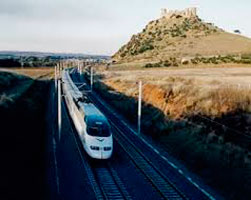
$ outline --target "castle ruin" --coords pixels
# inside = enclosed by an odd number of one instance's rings
[[[169,10],[165,8],[166,9],[161,9],[161,17],[170,18],[172,18],[174,16],[179,16],[187,18],[196,17],[197,15],[197,8],[195,7],[190,7],[192,8],[187,8],[184,10],[178,11],[180,10]]]

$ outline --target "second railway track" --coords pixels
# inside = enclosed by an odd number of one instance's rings
[[[119,129],[112,124],[116,131],[112,132],[114,133],[114,137],[123,149],[129,156],[132,160],[135,165],[144,175],[147,179],[160,194],[164,199],[174,199],[176,200],[187,199],[184,194],[176,188],[174,184],[173,184],[156,168],[155,167],[153,163],[147,159],[139,149],[130,142]]]
[[[95,96],[95,93],[90,93],[88,92],[88,96],[93,103],[104,113],[109,120],[111,125],[112,125],[114,138],[124,151],[129,157],[132,161],[138,170],[161,196],[165,199],[214,199],[213,197],[204,194],[202,190],[197,187],[182,176],[177,173],[176,172],[173,176],[172,171],[164,171],[159,168],[163,165],[163,160],[155,159],[159,156],[154,155],[154,158],[149,157],[152,153],[149,154],[149,150],[143,145],[136,145],[140,143],[138,139],[134,141],[134,139],[137,137],[132,134],[127,132],[127,128],[124,128],[118,120],[110,110],[101,102],[99,98]],[[77,81],[82,81],[76,77],[72,77]],[[90,91],[87,85],[87,92]],[[160,161],[160,166],[158,164]],[[167,164],[165,162],[164,166]]]
[[[123,149],[129,156],[132,160],[135,165],[142,173],[152,185],[160,194],[164,199],[173,199],[177,200],[182,199],[187,199],[185,195],[180,191],[176,187],[175,185],[171,183],[172,182],[158,170],[154,165],[143,153],[139,148],[135,146],[119,128],[110,120],[110,124],[112,125],[113,129],[113,134],[114,138],[120,145]],[[90,95],[90,99],[96,104],[99,103],[91,96]]]

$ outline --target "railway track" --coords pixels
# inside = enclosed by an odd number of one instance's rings
[[[110,124],[111,124],[114,131],[113,130],[113,135],[114,139],[118,142],[123,149],[129,156],[132,160],[135,165],[139,170],[147,179],[151,184],[160,194],[164,199],[174,199],[176,200],[187,199],[185,195],[180,191],[176,187],[175,185],[170,182],[171,181],[161,173],[154,165],[143,153],[139,148],[135,146],[116,125],[110,120]],[[93,97],[90,97],[91,100],[96,103]]]
[[[209,199],[213,200],[215,199],[196,183],[192,182],[190,177],[185,178],[183,172],[176,167],[176,169],[161,158],[160,154],[155,154],[155,152],[144,144],[137,136],[130,132],[130,129],[120,122],[119,118],[115,117],[113,112],[109,110],[101,100],[97,97],[95,93],[88,93],[87,94],[90,99],[106,116],[109,120],[112,126],[114,139],[115,139],[130,158],[138,169],[146,178],[159,193],[164,199]],[[74,81],[83,81],[79,77],[73,76]],[[86,85],[87,92],[89,90],[88,85]],[[162,170],[164,166],[165,170]]]
[[[71,131],[74,138],[75,143],[80,156],[87,175],[91,185],[94,193],[97,200],[130,200],[132,199],[126,189],[116,172],[112,167],[109,161],[105,163],[102,163],[102,165],[96,165],[91,162],[84,153],[84,150],[79,137],[74,127],[72,122],[68,116],[69,116],[68,110],[67,110],[65,102],[63,102],[64,109],[66,110],[68,115],[67,117],[70,122],[71,126]]]
[[[93,170],[99,183],[101,189],[106,200],[107,199],[115,200],[122,199],[120,200],[125,199],[129,200],[132,199],[125,188],[123,184],[118,176],[116,172],[112,167],[110,163],[108,162],[109,163],[105,163],[104,166],[99,167],[94,167]]]
[[[112,125],[113,131],[113,136],[114,138],[123,149],[129,156],[133,162],[134,164],[139,170],[159,193],[164,199],[174,199],[176,200],[187,199],[185,195],[164,175],[157,169],[154,165],[144,154],[138,147],[136,147],[124,133],[121,129],[117,127],[115,123],[111,120],[109,120],[110,124]],[[89,95],[90,100],[95,104],[99,104],[99,102],[91,95]]]
[[[130,153],[130,158],[135,162],[137,161],[137,155],[131,152],[127,151],[129,144],[130,143],[139,155],[145,159],[144,164],[142,164],[141,160],[138,162],[143,165],[147,164],[152,166],[152,168],[162,177],[162,185],[163,181],[170,185],[175,191],[176,189],[177,196],[179,195],[181,199],[198,199],[205,200],[209,199],[214,200],[215,198],[210,195],[204,194],[205,191],[199,187],[196,183],[192,184],[185,178],[183,174],[181,176],[180,172],[184,173],[176,167],[177,172],[174,172],[172,168],[157,154],[150,149],[145,145],[143,143],[137,136],[132,133],[127,132],[127,128],[122,124],[120,122],[116,117],[114,119],[113,113],[108,110],[110,109],[105,108],[103,104],[94,95],[90,93],[89,97],[101,111],[105,114],[112,126],[115,131],[113,135],[116,140],[120,143],[121,139],[123,138],[129,143],[126,145],[122,144],[122,148],[125,149],[126,154]],[[161,195],[168,199],[168,193],[161,189],[162,187],[158,182],[160,179],[157,178],[156,173],[151,174],[155,178],[151,179],[147,173],[147,169],[143,166],[143,168],[135,163],[135,164],[139,168],[144,170],[143,174],[148,175],[148,180],[154,184],[153,186],[158,190],[160,190]],[[164,166],[167,169],[162,170]]]
[[[184,194],[176,188],[174,184],[172,184],[168,178],[163,175],[157,168],[155,168],[154,164],[146,158],[140,150],[130,142],[118,128],[113,126],[118,131],[114,136],[117,141],[127,154],[130,156],[134,163],[137,167],[160,194],[163,198],[168,199],[174,199],[176,200],[187,199]],[[119,134],[117,133],[120,132]]]

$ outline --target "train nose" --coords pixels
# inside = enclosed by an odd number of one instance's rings
[[[91,153],[90,151],[90,156],[97,159],[107,159],[111,157],[112,153],[112,148],[111,146],[107,146],[103,147],[91,145],[90,147]]]
[[[105,146],[101,152],[102,159],[107,159],[111,157],[112,153],[112,147],[111,146],[107,146],[106,148]]]

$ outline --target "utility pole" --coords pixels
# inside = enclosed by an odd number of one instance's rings
[[[23,57],[21,57],[21,68],[25,67],[24,66]]]
[[[61,115],[61,86],[60,77],[58,77],[58,132],[59,142],[61,138],[61,120],[62,122]],[[58,73],[59,72],[58,76],[60,76],[60,69],[59,69]]]
[[[82,75],[83,63],[81,63],[80,66],[80,75]]]
[[[93,67],[91,67],[91,70],[90,77],[91,75],[90,79],[91,91],[93,90]]]
[[[57,89],[57,65],[55,65],[55,72],[54,70],[55,78],[54,76],[55,82],[55,93]]]
[[[80,73],[80,63],[78,59],[78,73]]]
[[[141,132],[141,112],[142,104],[141,106],[142,102],[142,81],[139,81],[139,89],[138,104],[138,134],[142,133]]]

